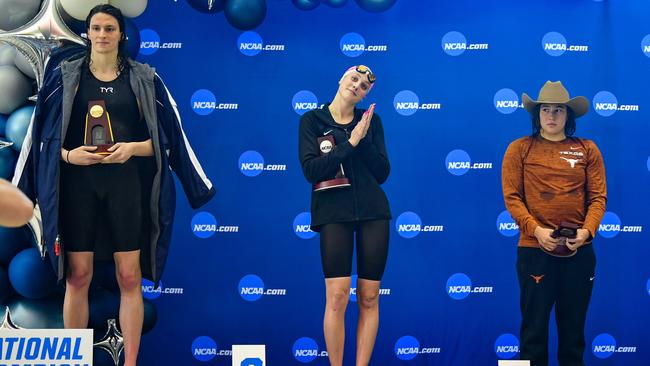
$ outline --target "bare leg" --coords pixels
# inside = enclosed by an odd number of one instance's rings
[[[68,266],[66,277],[66,288],[63,307],[64,328],[78,329],[87,328],[89,316],[88,293],[89,287],[93,274],[93,264],[94,252],[67,252]]]
[[[378,304],[379,296],[380,281],[367,280],[359,278],[357,282],[357,300],[359,308],[359,316],[357,332],[357,347],[356,366],[364,366],[368,365],[372,355],[379,323],[379,308]]]
[[[135,251],[121,252],[114,253],[114,257],[116,265],[116,272],[118,284],[120,288],[120,306],[119,315],[121,328],[124,339],[125,361],[124,366],[135,366],[136,364],[140,342],[144,313],[141,285],[140,250]]]
[[[326,286],[326,305],[324,319],[324,334],[330,362],[331,366],[342,366],[345,334],[345,311],[348,303],[351,281],[351,277],[340,277],[338,278],[328,278],[325,280]]]

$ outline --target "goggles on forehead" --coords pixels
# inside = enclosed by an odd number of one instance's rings
[[[370,68],[364,65],[360,65],[356,66],[355,71],[362,74],[366,74],[369,82],[372,84],[376,81],[376,77],[375,75]]]

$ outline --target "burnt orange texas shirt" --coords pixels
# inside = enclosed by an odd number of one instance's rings
[[[606,200],[606,179],[604,165],[601,153],[593,141],[574,137],[569,137],[562,141],[551,141],[539,136],[533,137],[527,136],[513,141],[508,147],[505,153],[502,166],[502,183],[505,206],[520,229],[519,246],[530,247],[540,247],[533,233],[537,226],[554,229],[563,221],[574,223],[589,231],[593,239],[605,212]]]

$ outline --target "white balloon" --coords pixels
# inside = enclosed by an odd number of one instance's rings
[[[63,8],[67,14],[80,21],[85,21],[91,9],[100,4],[104,4],[108,3],[108,0],[58,0],[60,4]]]
[[[0,66],[9,65],[13,65],[15,54],[15,49],[11,46],[7,44],[1,43],[0,44]]]
[[[129,17],[131,18],[136,17],[143,13],[147,5],[147,0],[109,0],[110,4],[120,9],[122,13],[125,17]]]
[[[0,0],[0,9],[3,9],[0,13],[0,29],[7,31],[18,28],[26,24],[35,17],[38,12],[41,1],[39,0]]]
[[[32,84],[29,79],[22,74],[18,69],[13,66],[0,66],[0,113],[5,114],[9,114],[15,110],[18,107],[26,102],[28,97],[32,95]]]
[[[14,63],[17,68],[27,76],[31,78],[31,79],[35,79],[35,73],[34,69],[29,61],[21,52],[17,51],[15,53],[15,58]]]

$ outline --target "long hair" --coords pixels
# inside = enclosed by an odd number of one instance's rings
[[[571,136],[575,133],[576,127],[575,113],[573,111],[570,107],[566,106],[567,112],[567,116],[566,123],[564,128],[564,132],[567,137]],[[534,109],[532,116],[532,136],[538,136],[541,131],[541,127],[540,114],[541,104],[537,104]]]
[[[119,30],[122,34],[121,38],[118,44],[117,67],[119,74],[129,69],[129,58],[127,50],[126,28],[124,17],[120,9],[108,4],[100,4],[91,9],[86,19],[86,29],[89,33],[91,20],[94,15],[98,13],[103,13],[111,16],[116,19],[119,27]],[[91,41],[86,37],[86,65],[89,67],[92,62],[90,57],[92,48]]]

